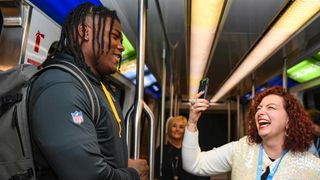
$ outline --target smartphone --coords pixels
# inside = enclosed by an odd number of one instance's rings
[[[199,98],[205,98],[203,99],[207,98],[207,94],[209,82],[209,78],[207,77],[203,79],[200,81],[199,89],[198,92],[203,91],[204,91],[204,95],[203,93]]]

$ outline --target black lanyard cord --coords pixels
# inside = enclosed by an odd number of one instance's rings
[[[178,173],[179,157],[177,155],[174,160],[171,162],[172,168],[173,179],[176,180],[180,179],[179,178]]]

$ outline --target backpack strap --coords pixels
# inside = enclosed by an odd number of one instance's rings
[[[27,170],[23,172],[19,172],[18,174],[12,176],[7,180],[28,180],[32,179],[33,175],[34,177],[34,172],[32,168],[31,168],[27,169]]]
[[[100,117],[100,106],[97,95],[92,85],[88,79],[85,75],[78,67],[71,63],[66,61],[59,61],[58,63],[52,64],[49,65],[39,71],[36,75],[36,76],[40,74],[48,69],[57,68],[55,69],[60,69],[71,74],[72,75],[81,83],[85,90],[90,102],[91,108],[91,114],[94,125],[97,125]]]
[[[23,97],[22,93],[18,93],[11,95],[11,94],[0,97],[0,117],[9,109],[16,103],[21,101],[22,99],[22,95]]]

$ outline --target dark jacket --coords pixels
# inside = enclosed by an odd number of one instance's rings
[[[159,179],[160,180],[172,180],[176,179],[181,180],[208,180],[211,178],[209,177],[201,177],[193,175],[189,173],[184,170],[182,165],[181,148],[179,149],[169,143],[163,146],[163,154],[162,171],[162,175],[160,178],[160,167],[159,169],[160,163],[160,148],[159,146],[156,150],[155,159],[155,178]]]
[[[87,70],[84,72],[91,82],[98,96],[100,107],[100,118],[96,128],[91,119],[91,114],[89,101],[85,91],[79,81],[70,74],[58,69],[49,69],[39,76],[32,85],[29,104],[29,114],[32,138],[34,143],[34,155],[36,166],[38,179],[94,180],[103,179],[110,179],[114,180],[127,179],[139,179],[137,171],[128,167],[128,155],[125,137],[124,122],[122,121],[122,135],[120,139],[119,134],[119,130],[117,122],[100,84],[100,80]],[[55,61],[59,61],[60,59],[75,63],[71,55],[61,54],[50,60]],[[113,97],[120,119],[124,120],[118,103]],[[82,112],[78,115],[71,114],[76,112]],[[108,83],[104,82],[105,86]]]

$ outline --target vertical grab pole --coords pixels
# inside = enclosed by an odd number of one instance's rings
[[[150,180],[154,179],[154,160],[155,142],[155,129],[154,116],[151,110],[147,105],[148,104],[144,103],[144,109],[149,118],[150,122],[149,121],[149,126],[150,132],[149,130],[150,135],[149,144],[149,178]]]
[[[161,114],[160,131],[160,164],[159,168],[160,176],[162,176],[162,172],[161,169],[163,161],[163,152],[164,136],[165,128],[164,130],[165,116],[165,104],[166,84],[166,60],[165,62],[166,56],[166,52],[165,47],[163,47],[163,51],[162,58],[163,59],[162,64],[162,87],[161,104]]]
[[[174,82],[173,75],[173,64],[171,60],[170,65],[170,117],[174,116],[173,115],[174,98],[175,86],[174,88],[173,80]],[[172,58],[173,56],[172,60],[174,60],[175,56],[175,50],[173,50],[172,53]]]
[[[178,96],[175,92],[174,101],[174,116],[177,116],[179,113],[179,108],[178,110],[179,105],[179,101]]]
[[[283,61],[282,77],[282,83],[283,81],[282,86],[282,87],[287,90],[287,57],[286,50],[284,47],[282,53],[284,58]]]
[[[256,93],[256,92],[255,88],[256,90],[255,84],[256,78],[255,77],[255,73],[252,73],[251,79],[252,81],[252,88],[251,86],[252,92],[252,99],[253,99]]]
[[[240,110],[240,96],[238,91],[237,98],[237,139],[240,139],[240,131],[241,125],[240,124],[241,122],[240,117],[241,119],[240,115],[241,117]]]
[[[287,91],[287,58],[284,58],[282,75],[282,79],[283,85],[282,83],[283,89],[284,87]]]
[[[228,142],[231,142],[231,100],[229,99],[227,104],[228,108],[227,112],[228,110]]]
[[[138,47],[138,62],[137,71],[136,90],[136,94],[134,120],[134,155],[133,159],[138,159],[139,157],[140,151],[140,147],[141,125],[141,120],[142,110],[144,102],[143,103],[144,96],[143,98],[144,82],[144,73],[145,55],[145,51],[146,29],[146,0],[140,0],[139,3],[139,12],[138,16],[139,22],[138,30],[139,34]]]
[[[138,49],[139,47],[138,54],[138,63],[137,72],[136,91],[134,115],[134,150],[133,155],[134,153],[134,159],[138,159],[140,155],[140,148],[141,126],[141,118],[143,108],[149,117],[150,123],[150,140],[149,144],[150,152],[149,165],[150,167],[149,178],[153,180],[154,162],[154,132],[155,134],[154,127],[154,116],[152,112],[149,108],[144,101],[143,93],[144,87],[144,76],[145,54],[146,28],[146,14],[147,4],[146,6],[147,0],[139,0],[139,17],[138,15],[139,22],[139,28],[138,30],[139,34]]]
[[[132,114],[134,110],[134,106],[131,106],[127,113],[125,118],[126,126],[126,139],[128,151],[128,157],[130,157],[131,151],[131,139],[132,133],[131,124],[132,118]]]

